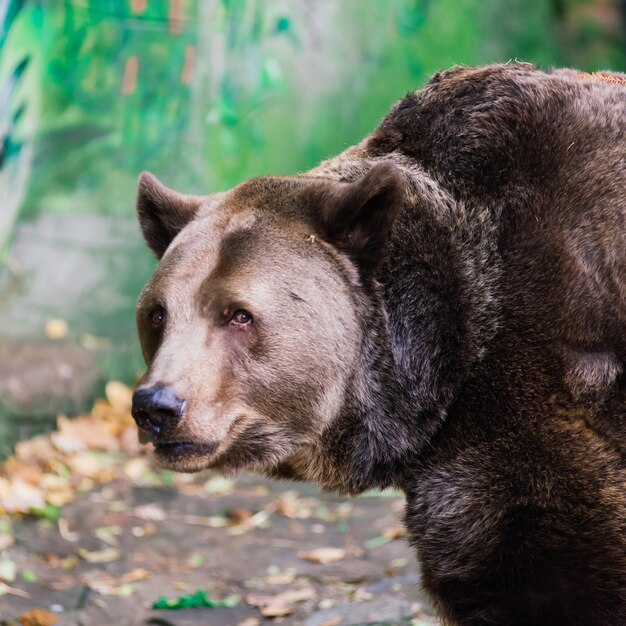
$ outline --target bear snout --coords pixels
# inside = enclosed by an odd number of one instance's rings
[[[165,386],[156,386],[137,389],[133,395],[131,413],[139,428],[152,436],[157,437],[172,432],[179,422],[183,413],[186,401],[180,399],[171,387]]]

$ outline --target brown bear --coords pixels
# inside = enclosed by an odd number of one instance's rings
[[[523,63],[475,68],[457,68],[435,75],[425,87],[399,101],[370,137],[305,174],[256,178],[225,192],[199,198],[175,193],[147,173],[140,178],[137,209],[145,240],[161,261],[138,302],[137,325],[148,370],[134,395],[133,412],[144,441],[151,441],[162,466],[181,471],[252,469],[272,476],[314,481],[326,489],[348,494],[394,486],[407,493],[406,525],[421,566],[424,585],[447,625],[626,625],[626,175],[626,75],[609,73],[590,75],[567,70],[542,71]]]

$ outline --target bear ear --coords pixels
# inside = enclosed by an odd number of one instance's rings
[[[164,186],[155,176],[148,172],[144,172],[139,176],[136,207],[140,226],[145,240],[158,259],[162,257],[170,243],[182,228],[194,218],[202,201],[201,197],[181,194]]]
[[[391,162],[382,162],[373,166],[370,171],[361,178],[351,183],[334,183],[326,184],[318,190],[314,201],[319,206],[313,207],[316,213],[321,236],[352,257],[360,268],[366,272],[377,272],[384,259],[384,249],[394,221],[402,206],[405,193],[405,183],[401,172]]]

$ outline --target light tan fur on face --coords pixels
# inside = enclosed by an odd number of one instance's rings
[[[308,235],[305,227],[295,230],[264,214],[256,215],[251,200],[238,203],[224,195],[220,204],[206,207],[173,241],[138,302],[139,317],[147,314],[155,302],[163,303],[167,316],[163,336],[153,356],[142,340],[149,367],[140,387],[167,385],[186,403],[184,414],[171,441],[219,445],[210,458],[191,455],[164,464],[179,471],[196,471],[210,465],[227,469],[253,465],[258,469],[267,469],[313,445],[341,408],[348,378],[359,351],[359,333],[352,309],[351,296],[341,272],[328,267],[344,262],[322,242]],[[229,316],[237,306],[251,311],[255,318],[251,332],[232,331],[220,316],[223,312]],[[242,250],[232,262],[223,246],[233,236]]]
[[[209,444],[224,439],[237,411],[226,404],[221,392],[225,385],[224,350],[217,335],[210,333],[210,327],[200,317],[194,296],[206,274],[215,263],[221,233],[227,233],[239,227],[252,226],[254,216],[221,216],[211,211],[215,207],[209,203],[204,213],[179,234],[164,256],[158,269],[140,297],[138,310],[148,309],[155,298],[164,303],[167,313],[167,328],[158,350],[149,364],[149,369],[141,382],[142,387],[169,385],[179,398],[186,399],[185,416],[176,433],[176,440]],[[194,469],[198,459],[188,459],[188,469]],[[199,372],[203,376],[198,380]]]

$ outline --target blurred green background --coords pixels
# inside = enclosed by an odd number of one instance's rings
[[[167,185],[189,192],[213,192],[266,172],[289,174],[304,170],[358,141],[373,128],[397,98],[423,84],[432,72],[456,64],[479,64],[516,59],[547,66],[573,66],[590,72],[600,69],[626,70],[626,0],[0,0],[0,455],[6,454],[15,440],[48,426],[58,412],[75,413],[84,409],[108,378],[132,382],[143,367],[134,331],[134,301],[156,263],[141,241],[134,217],[135,180],[142,169],[153,170]]]

